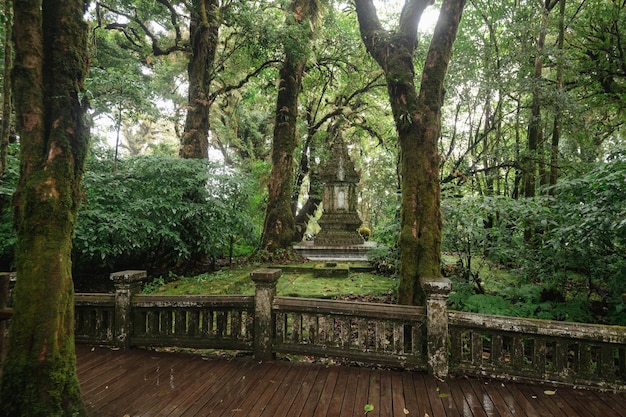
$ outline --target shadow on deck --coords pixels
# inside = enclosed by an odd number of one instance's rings
[[[136,349],[120,350],[78,344],[77,349],[77,367],[84,400],[91,416],[113,417],[160,416],[219,416],[324,417],[363,416],[366,403],[374,407],[366,417],[459,417],[499,416],[574,417],[626,417],[626,393],[601,393],[596,391],[502,382],[469,378],[452,378],[442,381],[423,373],[281,361],[259,362],[247,357],[234,359],[177,353],[167,353]]]

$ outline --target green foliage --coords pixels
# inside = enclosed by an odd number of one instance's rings
[[[493,300],[489,294],[479,299],[468,297],[467,286],[463,286],[464,297],[450,297],[458,308],[502,314],[510,313],[533,317],[571,320],[624,322],[619,317],[624,308],[620,297],[626,290],[626,259],[623,255],[626,245],[626,203],[623,196],[626,192],[626,154],[623,150],[614,152],[609,161],[577,179],[564,180],[548,194],[532,199],[515,200],[505,197],[487,197],[469,196],[444,199],[443,206],[445,222],[443,249],[459,256],[461,268],[458,276],[476,292],[480,293],[498,286],[481,276],[481,263],[489,261],[515,272],[515,282],[496,291],[512,304],[507,306]],[[555,291],[564,300],[544,300],[542,290]]]
[[[13,270],[14,253],[16,241],[16,234],[13,228],[12,215],[13,217],[12,206],[12,197],[17,185],[19,174],[19,156],[18,158],[19,149],[16,144],[10,144],[7,160],[7,167],[4,174],[0,179],[0,270],[7,271]]]
[[[86,193],[85,202],[80,212],[74,243],[75,263],[81,268],[170,268],[180,262],[199,262],[220,257],[237,240],[252,246],[255,242],[249,208],[249,197],[252,193],[252,184],[237,173],[202,160],[188,160],[159,156],[129,158],[119,162],[118,175],[111,175],[112,160],[92,160],[84,180]]]

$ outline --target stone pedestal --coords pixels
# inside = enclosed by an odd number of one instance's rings
[[[130,339],[132,332],[131,307],[132,297],[140,291],[142,282],[147,276],[147,272],[143,270],[129,270],[111,273],[109,278],[114,282],[115,290],[115,325],[114,330],[115,346],[122,348],[130,348]]]
[[[256,360],[263,361],[272,360],[274,357],[272,350],[273,328],[272,323],[272,306],[273,300],[276,294],[276,284],[282,273],[281,269],[266,268],[253,271],[249,274],[255,285],[255,304],[254,327],[254,355]]]

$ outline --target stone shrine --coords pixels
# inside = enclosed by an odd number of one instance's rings
[[[323,203],[323,213],[318,222],[321,229],[314,239],[314,246],[344,246],[361,245],[365,242],[362,236],[358,233],[358,229],[362,222],[357,212],[357,192],[356,188],[360,178],[348,154],[346,145],[339,134],[333,143],[330,157],[320,175],[324,184]]]

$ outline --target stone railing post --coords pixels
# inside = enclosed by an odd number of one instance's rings
[[[252,271],[250,275],[255,284],[255,292],[254,331],[254,351],[255,359],[261,361],[272,360],[274,356],[272,349],[273,332],[272,307],[273,300],[276,294],[276,284],[283,271],[279,269],[265,268]]]
[[[438,377],[443,378],[448,375],[448,313],[447,304],[448,298],[451,288],[451,283],[449,279],[445,278],[427,278],[422,280],[421,285],[426,297],[427,329],[427,346],[428,364],[429,372]]]
[[[116,272],[110,274],[110,279],[114,282],[115,292],[115,307],[114,330],[114,340],[115,346],[122,348],[129,348],[132,331],[131,301],[133,296],[140,291],[142,280],[146,278],[148,272],[141,270],[128,270],[124,271]]]

